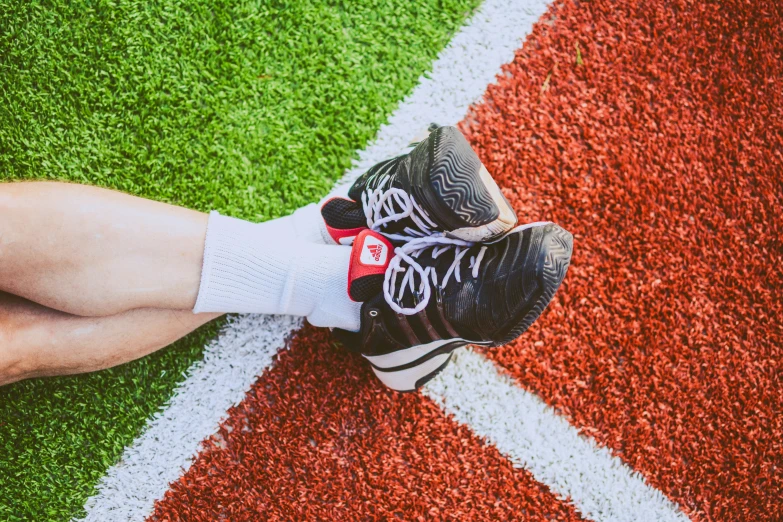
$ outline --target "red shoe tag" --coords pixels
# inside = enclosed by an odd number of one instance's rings
[[[394,247],[388,239],[379,233],[366,229],[358,234],[353,244],[348,275],[348,292],[350,297],[357,301],[363,301],[371,294],[375,293],[382,288],[383,277],[393,254]],[[354,285],[358,280],[362,280],[360,284]]]
[[[363,237],[363,246],[361,250],[359,262],[363,265],[368,266],[386,266],[386,262],[388,258],[389,248],[382,240],[371,235],[368,234]]]
[[[330,236],[335,242],[336,244],[343,245],[351,245],[355,240],[356,235],[363,230],[367,230],[366,228],[342,229],[333,228],[326,224],[325,225],[326,229]]]

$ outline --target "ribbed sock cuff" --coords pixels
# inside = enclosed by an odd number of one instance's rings
[[[347,292],[347,274],[351,250],[345,247],[314,244],[279,235],[279,230],[224,216],[212,211],[209,218],[200,286],[194,312],[263,313],[305,316],[316,326],[338,327],[355,331],[359,329],[360,304],[351,302]]]

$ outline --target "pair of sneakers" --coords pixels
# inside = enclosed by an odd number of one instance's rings
[[[362,353],[384,385],[399,391],[414,391],[446,367],[455,348],[469,344],[498,346],[516,339],[538,318],[562,282],[570,262],[573,239],[571,233],[548,221],[517,226],[516,214],[463,135],[456,128],[431,126],[429,135],[406,154],[375,165],[352,185],[346,198],[331,198],[321,206],[324,232],[334,244],[352,245],[347,291],[352,300],[362,302],[360,332],[334,331],[348,349]]]

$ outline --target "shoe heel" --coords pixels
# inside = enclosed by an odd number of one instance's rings
[[[517,222],[517,216],[491,176],[460,131],[454,127],[441,127],[434,132],[430,139],[430,156],[433,162],[428,181],[429,191],[435,201],[441,202],[438,208],[437,218],[443,221],[449,236],[468,241],[486,241],[502,235],[514,227]]]

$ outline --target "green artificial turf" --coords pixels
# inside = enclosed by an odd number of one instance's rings
[[[350,164],[355,151],[363,147],[479,2],[475,0],[409,0],[261,2],[207,0],[0,2],[0,181],[20,179],[62,179],[108,187],[205,211],[212,209],[246,219],[263,220],[283,215],[322,196]],[[212,324],[153,356],[114,369],[86,376],[28,381],[0,388],[0,520],[65,520],[82,513],[82,506],[98,479],[140,431],[149,415],[160,408],[220,325]]]

